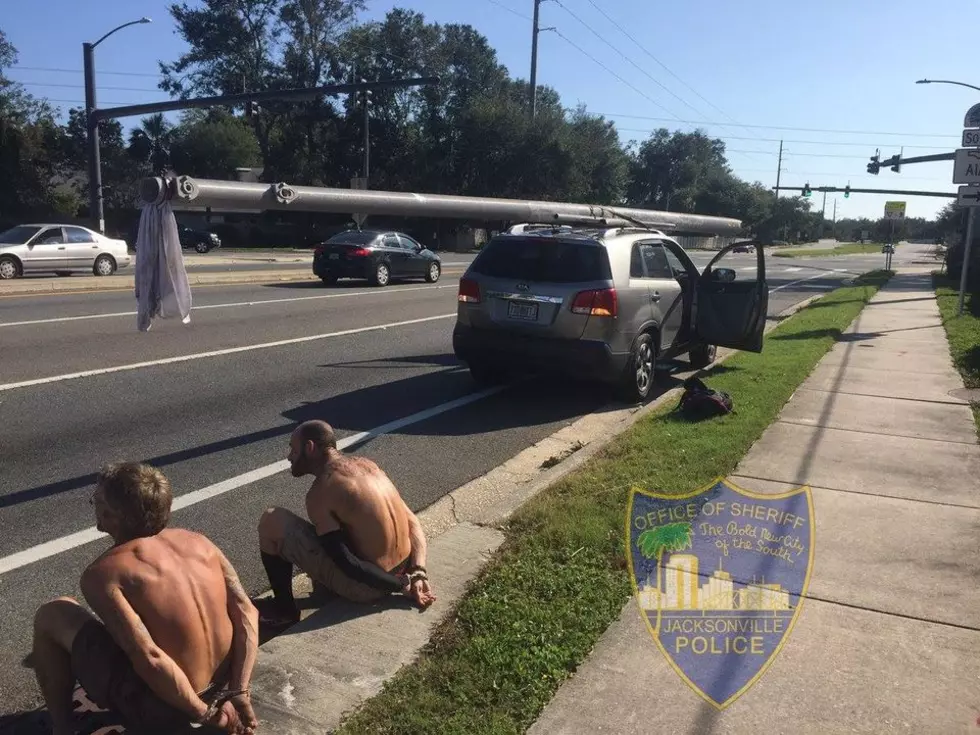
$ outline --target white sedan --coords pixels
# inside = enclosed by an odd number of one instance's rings
[[[110,276],[119,268],[129,267],[133,260],[125,241],[110,238],[89,229],[75,225],[43,224],[29,224],[16,226],[0,234],[0,279],[11,279],[31,273],[69,273],[77,271],[86,271],[98,276]]]

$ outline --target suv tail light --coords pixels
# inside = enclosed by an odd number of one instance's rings
[[[459,283],[458,301],[468,303],[480,303],[481,299],[479,286],[477,282],[471,279],[466,278],[462,278]]]
[[[574,297],[571,307],[572,313],[596,316],[616,317],[618,313],[618,300],[615,288],[580,292]]]

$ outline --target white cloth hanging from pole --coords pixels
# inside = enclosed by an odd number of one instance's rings
[[[155,202],[143,204],[136,247],[135,295],[138,302],[137,328],[142,332],[148,331],[154,318],[171,318],[179,316],[184,324],[189,324],[192,301],[189,283],[184,265],[176,220],[168,197],[163,193]]]

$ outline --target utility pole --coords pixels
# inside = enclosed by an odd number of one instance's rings
[[[84,83],[86,113],[85,117],[87,132],[90,216],[97,224],[98,232],[104,234],[105,228],[103,202],[103,191],[101,171],[99,130],[98,121],[93,118],[93,113],[96,108],[96,90],[94,70],[94,45],[88,42],[83,42],[83,51]]]
[[[783,149],[783,142],[781,139],[780,144],[779,155],[777,167],[777,177],[775,193],[777,200],[779,196],[781,169],[781,164]]]
[[[371,94],[369,90],[365,90],[364,95],[364,171],[363,175],[365,180],[366,186],[369,179],[370,153],[370,130],[369,111]],[[361,78],[361,84],[367,81]]]
[[[532,44],[531,69],[530,76],[530,113],[532,120],[536,115],[536,100],[537,56],[539,30],[539,12],[541,0],[533,0],[534,4],[533,19]]]

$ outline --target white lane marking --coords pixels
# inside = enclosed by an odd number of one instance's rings
[[[755,271],[757,267],[758,266],[750,266],[746,267],[743,267],[738,270],[745,271]]]
[[[389,295],[412,291],[445,289],[450,288],[457,288],[457,286],[448,284],[439,286],[422,286],[397,289],[391,289],[367,291],[339,292],[314,296],[235,302],[196,306],[192,307],[192,311],[237,307],[258,306],[269,304],[287,303],[337,298],[351,296],[378,295]],[[79,321],[131,316],[135,316],[137,312],[131,311],[42,319],[14,322],[0,322],[0,328]]]
[[[782,271],[786,273],[798,272],[802,270],[802,268],[798,267],[789,267],[791,268],[786,268]]]
[[[822,271],[811,276],[791,282],[782,286],[770,289],[769,294],[798,284],[817,279],[817,278],[826,277],[827,273]]]
[[[93,527],[29,548],[19,552],[0,558],[0,575],[108,536]],[[338,440],[337,445],[341,449],[428,419],[451,410],[467,405],[505,390],[507,386],[498,386],[443,403],[363,432]],[[183,509],[240,488],[289,469],[289,460],[281,460],[177,497],[172,504],[172,511]]]
[[[351,329],[272,342],[237,347],[160,359],[105,368],[101,368],[0,385],[0,392],[50,383],[144,368],[209,358],[244,352],[278,347],[338,337],[384,330],[391,328],[406,326],[455,317],[456,311],[452,313],[378,325]]]

